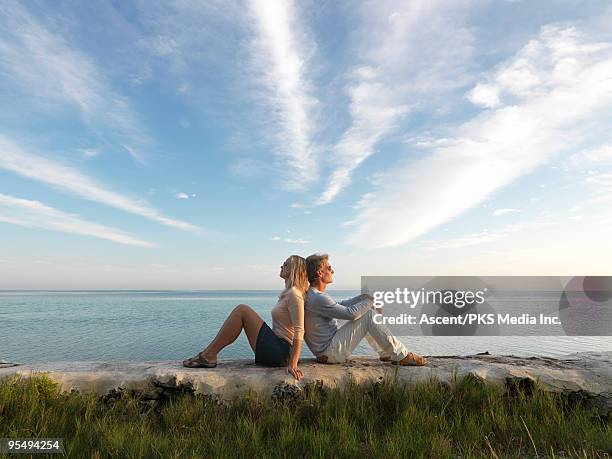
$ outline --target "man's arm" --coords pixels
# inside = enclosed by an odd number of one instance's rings
[[[324,293],[318,293],[312,302],[310,308],[316,312],[326,317],[347,320],[354,320],[359,318],[369,311],[372,306],[372,299],[367,295],[360,295],[349,300],[345,300],[341,303],[337,303],[328,295]]]
[[[338,304],[340,304],[346,306],[351,306],[357,303],[361,302],[365,299],[369,299],[369,300],[373,301],[373,297],[369,294],[364,293],[351,298],[339,301]]]

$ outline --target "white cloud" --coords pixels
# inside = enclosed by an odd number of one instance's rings
[[[83,157],[88,159],[91,158],[98,156],[100,153],[100,149],[96,148],[84,148],[79,150]]]
[[[68,214],[37,201],[18,198],[0,193],[0,221],[25,227],[38,228],[95,237],[123,244],[150,248],[158,246],[156,244],[140,240],[117,229],[84,220],[75,215]]]
[[[0,26],[5,32],[0,42],[0,58],[4,74],[13,76],[15,86],[21,86],[25,94],[47,105],[56,104],[72,106],[76,108],[85,122],[93,130],[98,132],[101,126],[113,131],[113,136],[117,136],[120,142],[142,148],[150,143],[149,137],[126,99],[112,89],[104,77],[102,71],[89,56],[78,50],[71,47],[68,40],[64,39],[61,34],[51,30],[31,15],[22,4],[8,0],[0,9]],[[130,147],[125,148],[139,162],[143,161],[143,154],[133,155],[130,151]]]
[[[372,248],[393,246],[405,243],[452,219],[488,198],[491,194],[529,172],[556,154],[574,151],[595,140],[604,132],[612,115],[612,48],[609,43],[591,42],[576,29],[547,26],[512,58],[500,65],[486,81],[498,88],[503,100],[512,100],[511,104],[485,111],[456,129],[455,137],[448,146],[433,148],[429,157],[410,163],[404,163],[386,173],[373,192],[363,197],[358,206],[359,212],[353,223],[356,227],[348,240],[354,244]]]
[[[302,239],[297,239],[287,238],[283,240],[285,241],[283,242],[294,244],[310,244],[311,242],[310,240]]]
[[[463,25],[462,12],[464,2],[445,3],[424,0],[416,1],[366,2],[362,9],[362,24],[359,30],[360,42],[358,52],[364,63],[352,69],[346,90],[350,100],[351,125],[333,148],[332,161],[334,169],[324,191],[318,199],[318,204],[330,203],[350,182],[353,171],[375,152],[375,145],[395,130],[412,110],[424,101],[431,105],[433,95],[439,96],[465,83],[465,67],[472,54],[472,35],[469,29]]]
[[[75,168],[42,157],[28,152],[6,138],[0,135],[0,169],[5,169],[31,179],[46,183],[73,195],[123,210],[175,228],[197,232],[199,228],[184,221],[168,218],[142,200],[127,197],[107,189],[93,179],[83,174]]]
[[[566,220],[566,216],[562,215],[548,215],[543,217],[539,217],[529,221],[522,223],[509,224],[499,229],[491,231],[486,229],[476,233],[472,233],[457,237],[444,240],[433,241],[423,247],[426,249],[433,250],[458,249],[473,246],[491,243],[505,238],[513,234],[528,231],[532,232],[547,227],[553,227]]]
[[[493,212],[493,216],[500,216],[505,214],[510,213],[518,212],[520,210],[513,208],[504,208],[496,210]]]
[[[610,201],[612,198],[612,145],[607,141],[595,147],[591,147],[583,150],[569,157],[563,169],[567,171],[572,170],[572,179],[575,180],[578,176],[578,182],[587,184],[587,189],[590,197],[582,201],[583,204],[595,204]],[[585,173],[588,176],[584,178]]]
[[[176,197],[177,199],[186,200],[190,199],[190,197],[187,193],[183,192],[180,192],[176,194]]]
[[[146,159],[144,155],[135,149],[127,145],[123,145],[123,147],[134,160],[135,161],[141,164],[146,164]]]
[[[595,165],[607,165],[612,166],[612,144],[606,144],[608,143],[582,151],[570,157],[569,161],[572,166],[587,166],[591,167]]]
[[[300,16],[293,1],[273,2],[266,0],[250,0],[250,7],[258,32],[257,38],[252,44],[252,53],[255,66],[261,71],[266,91],[262,96],[269,112],[278,113],[278,118],[270,129],[277,138],[279,155],[284,159],[286,171],[283,175],[292,179],[282,182],[287,189],[302,190],[315,180],[317,175],[316,153],[312,141],[315,126],[310,114],[318,102],[313,95],[307,78],[308,50],[312,47],[298,20]]]
[[[488,108],[494,108],[500,105],[499,93],[499,89],[497,86],[488,84],[477,84],[472,90],[468,92],[467,97],[473,104],[482,106]]]
[[[311,242],[312,241],[302,238],[282,238],[279,236],[274,236],[269,239],[272,241],[280,241],[291,244],[310,244]],[[286,233],[290,233],[289,229]]]
[[[450,239],[446,241],[435,243],[435,249],[454,249],[483,244],[496,241],[506,236],[508,234],[504,231],[496,232],[490,232],[487,230],[480,231],[482,232],[468,234],[464,236]]]

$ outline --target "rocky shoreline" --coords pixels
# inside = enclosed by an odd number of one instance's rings
[[[345,364],[327,365],[319,364],[312,359],[303,359],[300,364],[305,376],[302,381],[296,381],[281,368],[269,368],[257,366],[250,360],[223,360],[215,369],[190,369],[182,367],[180,361],[124,362],[59,362],[39,364],[22,364],[0,361],[0,379],[17,375],[27,376],[43,373],[59,384],[62,391],[94,392],[110,402],[126,391],[140,394],[144,400],[154,404],[183,392],[213,396],[221,400],[234,398],[250,391],[275,397],[297,397],[308,383],[326,387],[340,387],[350,380],[360,383],[379,381],[386,376],[396,378],[400,383],[412,385],[432,379],[448,384],[469,376],[486,384],[500,384],[510,390],[517,387],[530,390],[537,381],[542,390],[566,394],[571,398],[592,403],[604,417],[612,415],[612,352],[594,353],[578,353],[556,358],[483,355],[461,356],[431,356],[427,367],[398,367],[367,357],[357,357]]]

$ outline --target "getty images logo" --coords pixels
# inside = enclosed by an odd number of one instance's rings
[[[488,289],[486,287],[481,290],[430,290],[423,288],[416,290],[405,288],[397,288],[393,290],[377,290],[372,295],[373,299],[373,303],[376,308],[381,308],[387,304],[404,305],[413,309],[417,306],[431,304],[453,306],[460,309],[469,306],[482,304],[486,301],[485,296]]]

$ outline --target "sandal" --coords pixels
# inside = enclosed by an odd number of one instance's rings
[[[410,352],[401,360],[393,362],[394,364],[404,366],[425,366],[427,363],[427,359],[414,353]]]
[[[215,368],[217,365],[217,363],[212,363],[207,360],[200,351],[196,356],[186,360],[182,361],[183,366],[190,368]]]

